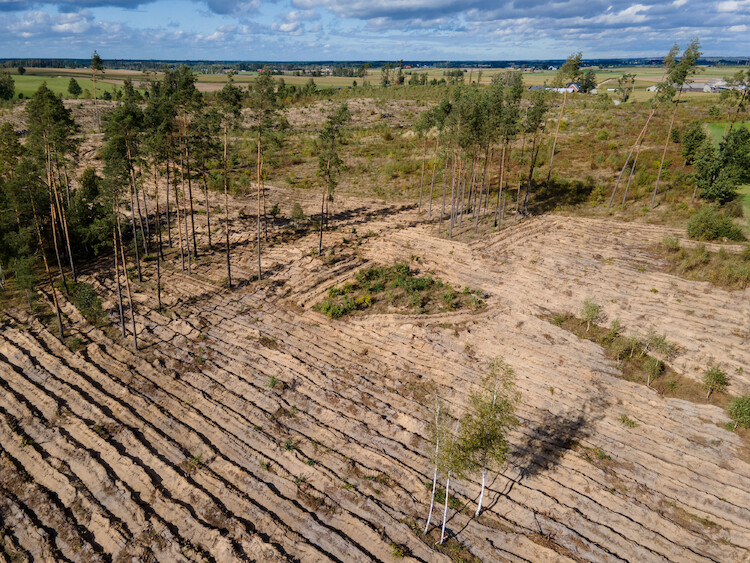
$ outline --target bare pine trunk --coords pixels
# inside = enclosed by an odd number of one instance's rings
[[[135,209],[135,203],[134,199],[133,186],[131,185],[130,189],[131,211],[131,219],[133,238],[133,245],[135,252],[137,267],[139,281],[142,282],[142,275],[139,252],[138,246],[136,226]],[[143,236],[143,229],[140,230]]]
[[[127,264],[122,241],[122,234],[120,226],[119,215],[116,220],[118,232],[120,240],[120,244],[121,258],[125,275],[125,281],[129,304],[131,317],[133,343],[134,349],[138,349],[137,340],[136,325],[135,321],[133,304],[132,295],[129,278],[127,274]]]
[[[59,339],[62,341],[64,338],[64,332],[59,304],[56,291],[54,286],[53,279],[46,256],[40,227],[33,200],[33,195],[29,189],[29,195],[31,203],[35,226],[38,236],[38,242],[48,280],[54,303],[58,328]]]
[[[160,312],[162,308],[161,293],[161,261],[163,257],[162,248],[162,237],[160,219],[160,211],[158,193],[158,174],[155,162],[153,167],[154,177],[154,193],[156,204],[156,219],[157,241],[158,247],[156,252],[157,260],[157,291],[158,309]]]
[[[183,247],[182,231],[182,227],[180,207],[179,194],[179,190],[177,186],[176,177],[175,179],[175,188],[174,192],[175,198],[177,219],[178,229],[178,238],[180,254],[181,266],[182,271],[185,271],[185,255]]]
[[[193,245],[193,254],[196,259],[198,257],[196,233],[194,219],[194,212],[192,186],[190,164],[189,145],[187,139],[185,139],[185,152],[186,156],[185,161],[187,169],[188,192],[192,235]]]
[[[640,153],[640,148],[636,151],[636,155],[633,160],[631,169],[629,177],[623,197],[622,204],[624,205],[627,197],[632,180],[634,176],[634,172],[636,168],[637,161]]]
[[[440,140],[439,135],[436,143],[435,154],[435,159],[433,163],[432,170],[432,176],[430,190],[430,198],[429,205],[428,218],[431,218],[431,214],[433,195],[433,191],[435,179],[435,174],[437,163],[439,147]]]
[[[481,208],[482,198],[483,192],[483,188],[485,180],[487,167],[487,163],[489,158],[489,149],[487,149],[484,162],[482,176],[480,186],[478,192],[478,199],[475,203],[475,233],[479,232],[478,231],[478,225]]]
[[[503,195],[503,187],[505,168],[505,162],[506,154],[507,142],[504,142],[501,157],[500,175],[497,202],[497,207],[496,211],[495,216],[494,226],[498,227],[502,224],[498,222],[500,209],[501,199]]]
[[[452,238],[452,234],[454,222],[455,197],[456,181],[457,172],[456,170],[457,162],[456,164],[457,157],[454,152],[453,167],[452,179],[451,190],[451,207],[449,229],[449,238]]]
[[[202,160],[202,169],[201,173],[204,192],[205,198],[205,205],[207,222],[207,226],[208,246],[210,252],[212,249],[211,228],[210,225],[210,209],[208,193],[208,189],[206,179],[205,160]]]
[[[442,235],[441,234],[443,215],[444,217],[446,198],[447,186],[448,164],[448,159],[446,159],[444,170],[442,197],[442,202],[441,209],[438,222],[438,236]]]
[[[567,88],[564,91],[563,103],[562,103],[554,137],[550,159],[548,174],[545,185],[545,196],[548,189],[552,171],[553,167],[553,162],[558,136],[563,114],[565,108],[567,95]]]
[[[653,108],[636,140],[631,148],[625,163],[619,175],[608,204],[608,208],[610,208],[612,204],[615,194],[618,188],[620,182],[629,162],[633,152],[645,136],[645,134],[648,125],[655,112]]]
[[[125,320],[124,316],[122,300],[122,292],[119,271],[119,262],[118,253],[119,251],[117,239],[117,232],[115,228],[113,228],[114,269],[114,276],[116,281],[118,301],[118,307],[121,329],[123,339],[126,338]]]
[[[231,273],[230,252],[229,218],[228,201],[228,169],[227,165],[228,147],[228,125],[225,120],[224,129],[224,150],[223,155],[224,177],[224,192],[225,214],[225,226],[226,248],[226,262],[227,270],[228,288],[232,287]]]
[[[166,162],[166,216],[167,222],[168,240],[168,244],[171,249],[173,245],[172,240],[171,226],[170,207],[170,201],[169,197],[170,191],[170,155],[167,155]]]
[[[323,194],[323,198],[321,204],[320,232],[319,237],[319,243],[318,256],[322,256],[323,225],[325,205],[328,198],[330,187],[330,157],[327,161],[325,178],[326,184],[326,189]]]
[[[655,200],[663,168],[665,158],[671,136],[671,132],[673,128],[674,122],[679,105],[679,101],[682,90],[682,85],[678,94],[673,113],[671,118],[667,136],[662,156],[653,194],[650,208],[653,209],[655,205]]]
[[[261,120],[262,112],[259,110],[258,125],[257,152],[257,254],[258,276],[258,281],[262,280],[261,257],[261,177]]]
[[[423,149],[422,162],[420,184],[418,210],[421,214],[422,201],[423,189],[425,166],[427,141],[426,135],[423,144]]]
[[[96,71],[92,69],[92,74],[93,90],[95,110],[96,117],[97,123],[97,132],[100,132],[100,118],[99,114],[98,105],[96,85]]]

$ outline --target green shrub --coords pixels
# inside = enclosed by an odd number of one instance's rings
[[[704,388],[708,391],[706,399],[708,399],[713,391],[722,392],[728,387],[728,381],[727,374],[718,366],[712,366],[704,373],[703,382]]]
[[[92,286],[86,283],[80,282],[70,282],[71,300],[76,307],[85,318],[94,325],[99,325],[103,323],[106,317],[102,307],[102,302],[98,295]]]
[[[746,240],[742,230],[729,218],[712,206],[705,206],[700,209],[688,220],[687,227],[687,234],[691,239],[700,240],[715,240],[723,238],[736,241],[741,241]]]
[[[727,407],[727,414],[735,422],[734,427],[735,431],[738,426],[742,426],[744,428],[750,428],[750,395],[744,395],[733,399]]]

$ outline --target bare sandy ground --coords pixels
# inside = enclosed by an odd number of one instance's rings
[[[587,296],[601,304],[610,319],[619,318],[627,332],[655,326],[680,348],[672,366],[685,377],[698,378],[709,363],[720,361],[731,377],[731,393],[750,392],[750,290],[729,292],[661,273],[647,249],[664,236],[681,233],[662,227],[550,216],[532,219],[465,243],[435,237],[435,227],[413,209],[339,197],[332,231],[324,239],[337,261],[310,256],[316,233],[263,248],[264,282],[254,282],[253,200],[233,199],[231,217],[235,290],[223,289],[221,199],[211,196],[214,253],[206,253],[205,215],[195,216],[202,256],[184,273],[175,248],[168,252],[163,274],[165,312],[156,312],[155,262],[145,263],[145,283],[134,283],[139,351],[87,324],[70,304],[65,305],[67,322],[84,347],[74,354],[36,322],[15,311],[6,312],[0,327],[0,552],[30,559],[91,561],[154,557],[158,560],[212,560],[393,561],[393,543],[407,546],[410,561],[449,561],[413,531],[425,525],[432,471],[425,435],[430,413],[423,404],[426,385],[437,383],[459,416],[491,357],[501,354],[516,369],[523,398],[509,465],[490,480],[486,513],[472,518],[479,487],[476,474],[456,481],[456,496],[467,508],[449,513],[448,529],[472,554],[484,561],[750,561],[750,465],[745,441],[722,427],[728,419],[720,408],[662,397],[648,387],[618,378],[618,369],[599,347],[539,318],[544,312],[576,311]],[[351,278],[362,265],[419,257],[423,268],[455,285],[483,289],[488,296],[485,310],[431,315],[370,315],[331,320],[311,309],[331,286]],[[114,321],[116,302],[111,266],[104,260],[81,275],[100,291]],[[287,213],[296,201],[312,216],[318,204],[314,195],[272,188],[267,196]],[[638,424],[631,429],[619,421],[623,413]]]

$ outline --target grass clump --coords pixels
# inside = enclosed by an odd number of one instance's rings
[[[638,423],[632,419],[630,419],[627,415],[623,414],[619,419],[622,424],[629,428],[634,428],[638,426]]]
[[[695,213],[687,222],[687,234],[691,239],[712,241],[725,238],[734,241],[742,241],[746,240],[741,228],[736,225],[731,218],[725,215],[714,207],[710,206],[704,206]]]
[[[664,238],[659,246],[658,251],[667,259],[667,271],[684,278],[700,281],[707,281],[715,285],[729,289],[743,289],[750,286],[750,246],[738,253],[728,252],[722,249],[717,252],[709,252],[703,244],[694,248],[685,248],[680,246],[675,239]]]
[[[420,275],[405,262],[396,262],[390,266],[372,266],[358,271],[353,281],[329,289],[327,298],[316,305],[315,309],[331,318],[339,318],[356,311],[385,312],[393,311],[426,314],[468,307],[476,311],[483,307],[483,293],[466,288],[459,292],[449,285],[429,275]]]
[[[737,430],[738,425],[746,429],[750,428],[750,395],[743,395],[732,400],[727,407],[727,415],[734,421],[733,430]]]

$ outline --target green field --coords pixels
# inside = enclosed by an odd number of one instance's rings
[[[712,123],[707,123],[706,125],[709,135],[716,146],[718,147],[722,139],[727,128],[727,122],[714,122]],[[741,122],[739,123],[735,123],[734,127],[736,128],[739,127],[750,128],[750,122]]]
[[[31,97],[43,82],[47,83],[48,88],[56,94],[63,94],[64,97],[69,97],[68,91],[68,87],[70,80],[70,76],[40,76],[27,74],[23,75],[14,74],[13,79],[15,83],[16,98],[20,92],[25,97]],[[112,92],[117,86],[114,84],[97,81],[97,95],[106,90]],[[93,93],[93,83],[90,79],[80,78],[75,78],[83,90],[87,89]]]

